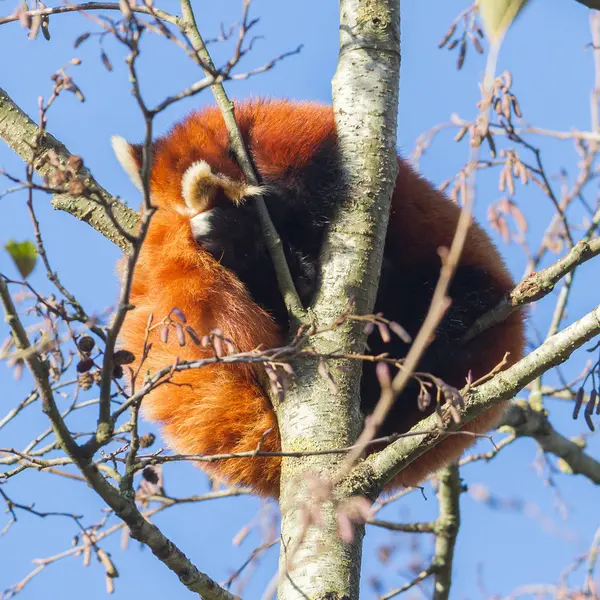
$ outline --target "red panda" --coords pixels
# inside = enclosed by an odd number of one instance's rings
[[[287,332],[287,315],[250,196],[262,194],[283,244],[290,270],[303,303],[309,303],[317,286],[318,259],[322,238],[346,191],[341,167],[331,106],[285,101],[251,101],[235,105],[238,122],[263,185],[259,188],[248,185],[229,147],[228,135],[218,108],[208,108],[192,114],[154,142],[150,185],[152,202],[158,207],[142,248],[133,280],[131,303],[136,307],[126,316],[120,343],[141,358],[149,315],[157,322],[177,307],[200,336],[217,327],[241,350],[281,346]],[[281,446],[274,410],[260,384],[260,366],[218,364],[176,373],[171,382],[157,387],[142,401],[145,416],[160,423],[170,445],[178,452],[210,455],[254,450],[279,451]],[[401,324],[414,337],[424,319],[440,270],[439,247],[451,245],[460,209],[413,171],[404,160],[398,159],[399,170],[392,199],[380,284],[374,310]],[[475,222],[470,228],[462,256],[449,292],[453,302],[418,368],[460,389],[470,369],[475,379],[487,374],[509,351],[511,364],[521,357],[524,344],[523,316],[518,312],[464,345],[459,342],[472,323],[501,299],[514,285],[494,245]],[[256,457],[197,464],[212,476],[229,484],[249,486],[263,496],[279,496],[280,457]],[[430,472],[457,458],[473,441],[473,436],[450,436],[402,471],[389,487],[419,484]],[[157,328],[150,333],[152,348],[142,368],[150,373],[181,360],[197,359],[211,355],[207,349],[190,343],[181,348],[175,339],[161,340]],[[410,384],[397,400],[379,434],[403,433],[432,411],[417,408],[418,385]],[[139,188],[142,147],[115,136],[113,144],[117,158]],[[364,363],[361,387],[361,409],[368,415],[379,398],[379,386],[372,363]],[[385,345],[375,331],[367,340],[371,351],[402,358],[409,348],[399,337]],[[465,426],[465,430],[484,433],[496,424],[504,409],[499,405]]]

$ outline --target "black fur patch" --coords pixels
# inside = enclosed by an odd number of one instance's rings
[[[333,142],[324,145],[304,171],[291,171],[276,181],[263,180],[269,191],[264,197],[270,216],[281,239],[288,264],[302,302],[309,305],[317,286],[317,262],[325,230],[344,194],[343,180],[337,148]],[[207,234],[197,238],[199,243],[227,268],[233,271],[246,286],[253,299],[272,314],[283,331],[287,331],[287,313],[277,282],[275,273],[252,200],[248,200],[239,206],[221,205],[214,209],[210,219],[211,229]]]
[[[448,291],[453,301],[436,331],[435,338],[424,354],[417,368],[421,372],[431,373],[452,385],[462,386],[471,358],[468,349],[462,346],[459,341],[476,319],[492,308],[501,300],[503,293],[484,269],[470,266],[459,266]],[[439,265],[415,265],[410,271],[402,271],[385,258],[374,312],[382,312],[385,317],[402,325],[413,338],[418,332],[427,313],[440,272]],[[423,418],[432,412],[435,399],[435,390],[431,389],[433,401],[428,411],[423,412],[417,407],[418,384],[412,380],[397,399],[391,412],[379,433],[385,435],[406,431]],[[379,399],[380,389],[376,376],[374,365],[365,362],[361,387],[362,409],[365,414],[371,413]],[[410,347],[392,333],[392,341],[385,345],[376,329],[367,341],[373,354],[387,352],[394,358],[403,358]]]

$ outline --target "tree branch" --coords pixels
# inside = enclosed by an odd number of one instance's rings
[[[108,482],[91,460],[83,456],[81,450],[70,433],[56,405],[52,389],[49,382],[47,369],[38,351],[31,345],[26,332],[20,320],[4,279],[0,276],[0,303],[4,306],[5,319],[11,330],[15,346],[19,350],[26,351],[23,359],[32,375],[43,404],[43,410],[50,420],[57,440],[63,450],[77,466],[92,488],[121,519],[128,525],[132,537],[148,546],[159,560],[177,575],[182,583],[191,591],[197,593],[207,600],[240,600],[222,588],[212,579],[197,569],[179,548],[162,533],[159,528],[145,519],[138,509],[133,498],[127,498]]]
[[[333,323],[348,311],[348,299],[353,297],[356,314],[372,313],[378,283],[391,197],[397,173],[396,135],[400,53],[399,0],[340,0],[340,55],[333,83],[333,106],[342,165],[346,179],[344,202],[327,231],[319,259],[321,280],[312,310],[317,325]],[[322,526],[307,528],[303,525],[306,503],[315,501],[313,481],[329,482],[341,466],[343,455],[329,456],[312,456],[297,460],[283,459],[280,502],[282,517],[282,551],[280,557],[280,573],[287,573],[290,555],[294,555],[294,563],[302,566],[281,577],[278,592],[280,600],[358,597],[362,539],[365,527],[356,524],[351,542],[340,539],[335,502],[318,502]],[[363,423],[358,402],[362,365],[344,358],[330,364],[337,389],[332,393],[329,379],[319,374],[319,360],[306,360],[294,365],[298,384],[286,392],[285,401],[276,406],[283,451],[325,449],[350,445],[356,440]],[[364,352],[366,337],[362,322],[347,320],[344,324],[311,340],[311,347],[318,354]]]
[[[432,567],[435,577],[433,600],[445,600],[449,598],[452,579],[452,569],[455,545],[460,525],[460,506],[459,499],[461,494],[464,490],[457,465],[451,465],[440,470],[436,475],[439,482],[438,496],[439,506],[439,516],[436,522],[436,539],[434,556],[432,562]]]
[[[557,456],[562,460],[561,470],[573,474],[582,474],[595,484],[600,485],[600,462],[585,453],[583,446],[565,437],[555,430],[544,411],[535,409],[527,402],[520,400],[511,404],[500,425],[512,428],[518,437],[532,437],[544,452]]]
[[[92,193],[95,199],[90,195],[73,196],[68,194],[57,194],[53,196],[52,204],[56,209],[64,211],[86,223],[125,251],[129,245],[125,237],[119,232],[119,228],[132,235],[135,233],[139,220],[138,214],[109,193],[97,182],[86,168],[82,167],[80,172],[87,191]],[[34,149],[39,130],[39,126],[15,104],[4,90],[0,87],[0,136],[28,165],[34,158]],[[56,170],[48,161],[42,160],[52,151],[57,154],[60,165],[64,166],[72,155],[64,145],[49,133],[45,132],[40,143],[41,147],[40,158],[33,166],[40,177],[48,177]],[[111,211],[112,217],[106,211]]]
[[[462,424],[467,423],[493,406],[511,398],[526,385],[542,373],[565,362],[574,351],[593,338],[600,334],[600,305],[593,310],[560,332],[548,338],[542,345],[511,367],[495,376],[490,381],[470,390],[466,396],[465,408],[462,414]],[[435,426],[435,415],[431,415],[414,427],[411,432],[425,432],[422,437],[417,436],[399,440],[378,453],[372,455],[356,468],[350,484],[354,493],[361,493],[371,496],[377,496],[385,484],[404,468],[448,435],[447,431],[457,430],[458,426],[448,418],[447,430],[429,433]]]
[[[269,215],[264,199],[259,196],[253,199],[259,218],[263,235],[276,273],[278,284],[292,323],[298,324],[306,321],[306,313],[298,296],[285,256],[281,240]],[[260,185],[259,179],[249,155],[235,116],[234,104],[229,98],[222,84],[218,82],[211,86],[215,99],[223,117],[229,136],[231,147],[241,168],[249,183],[253,185]],[[216,68],[208,51],[196,23],[191,0],[180,0],[182,15],[178,21],[179,28],[188,38],[197,55],[199,64],[208,74],[216,72]],[[247,25],[246,22],[249,0],[245,0],[242,29],[240,33],[240,41],[243,41]]]
[[[464,342],[471,340],[485,330],[503,321],[511,314],[520,307],[539,300],[551,292],[559,281],[577,267],[600,254],[600,238],[595,238],[591,240],[581,240],[563,257],[550,266],[540,271],[532,273],[523,280],[494,308],[476,321],[464,337]]]
[[[78,4],[71,4],[63,6],[51,7],[26,11],[25,14],[31,18],[41,16],[46,16],[85,11],[108,10],[121,11],[120,3],[93,2],[85,2]],[[177,18],[173,15],[154,7],[150,8],[146,5],[137,5],[129,8],[133,12],[151,15],[171,24],[176,24]],[[0,25],[17,21],[19,18],[18,14],[14,14],[0,18]]]

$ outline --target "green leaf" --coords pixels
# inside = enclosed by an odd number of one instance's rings
[[[522,8],[527,4],[528,0],[479,0],[479,12],[486,31],[490,40],[494,42],[501,38]]]
[[[34,243],[30,241],[17,242],[13,240],[10,240],[4,247],[10,255],[23,279],[27,278],[33,270],[36,264],[38,255],[36,247]]]

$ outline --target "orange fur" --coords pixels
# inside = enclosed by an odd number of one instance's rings
[[[180,309],[200,336],[218,327],[243,351],[279,345],[284,341],[272,317],[254,303],[239,280],[199,246],[193,237],[181,193],[181,177],[192,163],[205,159],[214,172],[242,182],[242,172],[228,154],[228,137],[220,113],[213,107],[192,115],[155,142],[151,184],[152,201],[160,208],[153,217],[134,277],[131,301],[135,307],[125,321],[120,342],[139,358],[142,354],[146,326],[151,313],[156,323],[176,307]],[[178,453],[215,454],[254,450],[261,439],[265,452],[281,449],[275,414],[259,383],[259,367],[244,365],[216,365],[174,374],[171,382],[157,387],[142,402],[146,417],[161,423],[168,442]],[[255,163],[265,179],[276,179],[284,173],[292,173],[309,163],[325,140],[336,139],[331,107],[308,103],[254,101],[237,105],[236,114],[242,131],[251,148]],[[401,159],[393,198],[388,240],[395,254],[408,265],[440,265],[436,247],[450,244],[460,210],[417,174]],[[514,314],[503,324],[483,333],[470,343],[479,362],[457,370],[456,379],[447,383],[461,387],[470,368],[476,378],[490,371],[509,350],[511,363],[520,358],[523,348],[523,323],[520,314]],[[280,458],[248,458],[198,464],[210,474],[231,484],[250,485],[261,495],[278,496]],[[458,457],[474,440],[469,436],[452,436],[405,469],[390,486],[417,484],[435,468]],[[486,234],[475,223],[469,232],[461,263],[485,267],[502,288],[509,291],[513,283],[499,256]],[[181,348],[174,338],[163,344],[156,328],[149,334],[153,346],[142,371],[153,372],[173,363],[175,359],[190,360],[210,355],[205,349],[190,343]],[[503,409],[499,406],[467,425],[465,429],[478,432],[487,431],[498,419]],[[140,163],[140,148],[132,147],[133,157]]]

